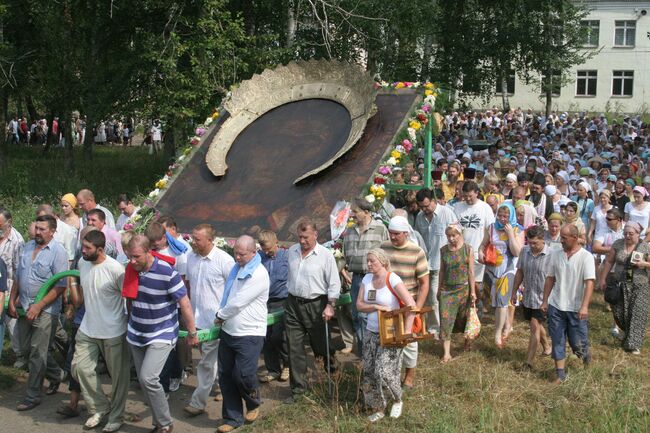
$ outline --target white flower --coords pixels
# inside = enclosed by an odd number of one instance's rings
[[[161,191],[157,188],[156,188],[148,194],[149,199],[150,198],[154,198],[158,196],[160,192]]]
[[[170,178],[166,173],[162,179],[164,181],[168,181]]]
[[[397,164],[397,160],[393,157],[390,157],[386,162],[387,165],[392,166],[396,165]]]
[[[208,117],[208,119],[207,117],[204,123],[205,128],[206,127],[210,126],[210,124],[211,124],[213,120],[212,117]]]
[[[225,239],[221,237],[215,237],[215,238],[213,241],[213,245],[219,248],[221,248],[227,245],[227,243]]]
[[[436,97],[432,95],[430,95],[426,97],[425,96],[424,103],[430,105],[432,109],[435,105]]]
[[[402,145],[398,145],[395,147],[395,151],[396,150],[401,153],[404,153],[405,151],[404,147]]]
[[[181,162],[182,161],[187,157],[183,154],[181,155],[177,158],[177,162]]]
[[[333,252],[333,256],[336,258],[343,258],[344,256],[343,252],[341,250],[337,249],[336,248]]]
[[[371,204],[375,202],[375,198],[374,194],[371,193],[364,197],[367,202],[371,203]]]
[[[410,140],[413,142],[417,141],[416,131],[414,128],[409,127],[407,130]]]

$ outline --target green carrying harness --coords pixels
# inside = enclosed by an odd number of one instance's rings
[[[44,282],[35,298],[35,303],[41,301],[55,284],[61,279],[69,277],[80,277],[79,270],[68,270],[54,275]],[[198,336],[199,342],[205,342],[218,339],[221,327],[215,326],[211,328],[198,331]],[[278,323],[284,318],[284,310],[277,310],[267,314],[267,327]],[[342,306],[351,304],[352,300],[349,293],[341,294],[335,306]],[[20,317],[25,316],[25,311],[21,308],[16,308],[17,312]],[[179,331],[179,337],[183,338],[187,337],[188,331]],[[5,301],[5,310],[8,309],[8,297]]]

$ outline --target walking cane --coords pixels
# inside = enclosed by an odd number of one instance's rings
[[[332,384],[330,368],[331,366],[330,354],[330,350],[329,331],[328,320],[325,321],[326,355],[326,363],[328,383],[328,395],[331,402],[332,396]]]

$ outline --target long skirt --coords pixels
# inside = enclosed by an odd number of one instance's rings
[[[612,306],[613,313],[615,321],[625,333],[625,338],[623,342],[623,348],[627,350],[636,350],[642,347],[648,315],[649,291],[647,280],[642,284],[637,284],[633,282],[625,282],[623,292],[623,300],[616,305]]]
[[[452,332],[464,332],[464,324],[466,320],[468,298],[469,296],[469,287],[466,283],[465,285],[448,287],[440,292],[439,310],[440,312],[440,325],[441,339],[450,341]]]
[[[401,401],[402,392],[400,380],[401,364],[401,348],[386,347],[381,347],[379,334],[366,330],[363,336],[363,379],[362,383],[365,403],[365,405],[373,410],[382,410],[386,408],[388,397],[396,402]]]

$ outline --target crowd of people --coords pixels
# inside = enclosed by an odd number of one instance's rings
[[[605,117],[562,114],[545,118],[516,110],[504,114],[491,110],[484,113],[449,113],[433,149],[433,187],[408,190],[399,184],[423,185],[424,150],[392,172],[391,192],[380,206],[358,197],[351,202],[352,223],[343,235],[344,262],[338,263],[330,250],[319,242],[318,226],[305,216],[296,223],[296,244],[282,249],[275,233],[267,230],[237,238],[232,255],[214,246],[215,230],[210,224],[199,224],[191,231],[190,243],[180,233],[172,216],[162,216],[137,233],[128,229],[141,211],[126,194],[117,198],[118,219],[86,189],[61,196],[58,213],[50,204],[39,205],[27,243],[13,226],[10,210],[0,208],[0,298],[9,298],[0,330],[7,328],[18,366],[29,370],[25,397],[16,408],[24,412],[40,405],[46,377],[45,395],[55,394],[63,381],[69,382],[70,401],[57,410],[62,416],[79,417],[79,401],[83,397],[90,416],[84,426],[110,432],[121,429],[132,368],[152,414],[153,432],[168,433],[174,429],[166,394],[177,390],[188,372],[195,372],[197,384],[183,411],[190,417],[204,415],[215,386],[222,401],[222,421],[217,432],[226,433],[258,419],[261,402],[260,382],[289,381],[292,403],[309,392],[307,343],[330,375],[340,368],[327,324],[336,316],[346,353],[354,352],[363,361],[362,387],[370,423],[386,417],[400,418],[403,408],[402,391],[414,387],[420,347],[416,341],[401,347],[381,345],[379,313],[406,306],[416,311],[426,306],[433,307],[425,322],[442,346],[442,364],[450,361],[460,350],[452,350],[452,334],[464,332],[468,311],[476,306],[484,319],[493,310],[495,347],[504,349],[512,333],[517,307],[530,324],[530,336],[523,368],[534,369],[540,353],[553,357],[557,384],[566,381],[566,343],[586,366],[591,362],[588,316],[593,291],[605,291],[612,311],[612,333],[627,353],[640,355],[648,314],[650,202],[649,128],[637,118],[609,125]],[[200,342],[200,359],[194,367],[191,348],[199,345],[198,332],[220,325],[220,339]],[[59,280],[43,297],[38,290],[51,276],[68,269],[79,269],[80,277]],[[103,362],[112,383],[110,400],[103,394],[97,368]],[[63,351],[67,360],[63,368],[54,361],[53,350]],[[336,306],[341,293],[348,290],[353,304]],[[283,310],[283,318],[267,326],[267,316]],[[413,313],[406,319],[406,329],[417,326]],[[485,150],[473,150],[471,144],[489,142]],[[61,321],[70,321],[72,334],[64,332]],[[187,338],[178,339],[180,328],[187,331]],[[257,372],[260,356],[266,369]],[[471,340],[465,340],[464,350],[471,350]]]

